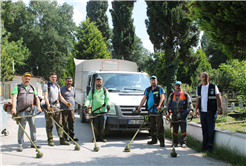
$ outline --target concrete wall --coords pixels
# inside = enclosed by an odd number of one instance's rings
[[[240,154],[246,155],[246,134],[239,133],[221,129],[216,128],[215,131],[215,135],[214,144],[224,146],[232,149],[233,150],[234,150]],[[202,141],[202,133],[201,124],[190,122],[189,121],[187,126],[188,134],[197,139],[198,140]],[[170,124],[166,124],[166,119],[164,119],[164,125],[165,129],[170,129]]]

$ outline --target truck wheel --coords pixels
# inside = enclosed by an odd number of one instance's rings
[[[86,123],[86,119],[85,114],[84,115],[82,108],[80,111],[80,119],[81,123]]]

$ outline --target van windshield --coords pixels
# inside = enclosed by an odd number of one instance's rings
[[[135,74],[117,73],[101,73],[100,75],[103,79],[103,86],[109,90],[107,91],[144,91],[148,86],[149,88],[150,84],[148,76],[145,74]]]

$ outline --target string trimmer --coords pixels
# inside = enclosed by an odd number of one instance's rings
[[[55,121],[51,115],[56,112],[60,112],[65,110],[63,109],[64,110],[61,109],[57,111],[51,111],[53,108],[54,107],[50,107],[50,111],[49,111],[44,108],[44,106],[41,106],[42,108],[45,112],[52,120],[53,121],[54,121],[57,126],[65,133],[76,146],[75,147],[75,151],[79,151],[80,150],[80,146],[73,140],[74,139],[70,137],[68,133],[64,130],[62,126],[61,126]]]

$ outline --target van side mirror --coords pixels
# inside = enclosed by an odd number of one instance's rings
[[[91,89],[91,86],[87,86],[86,92],[87,94],[88,95]]]

